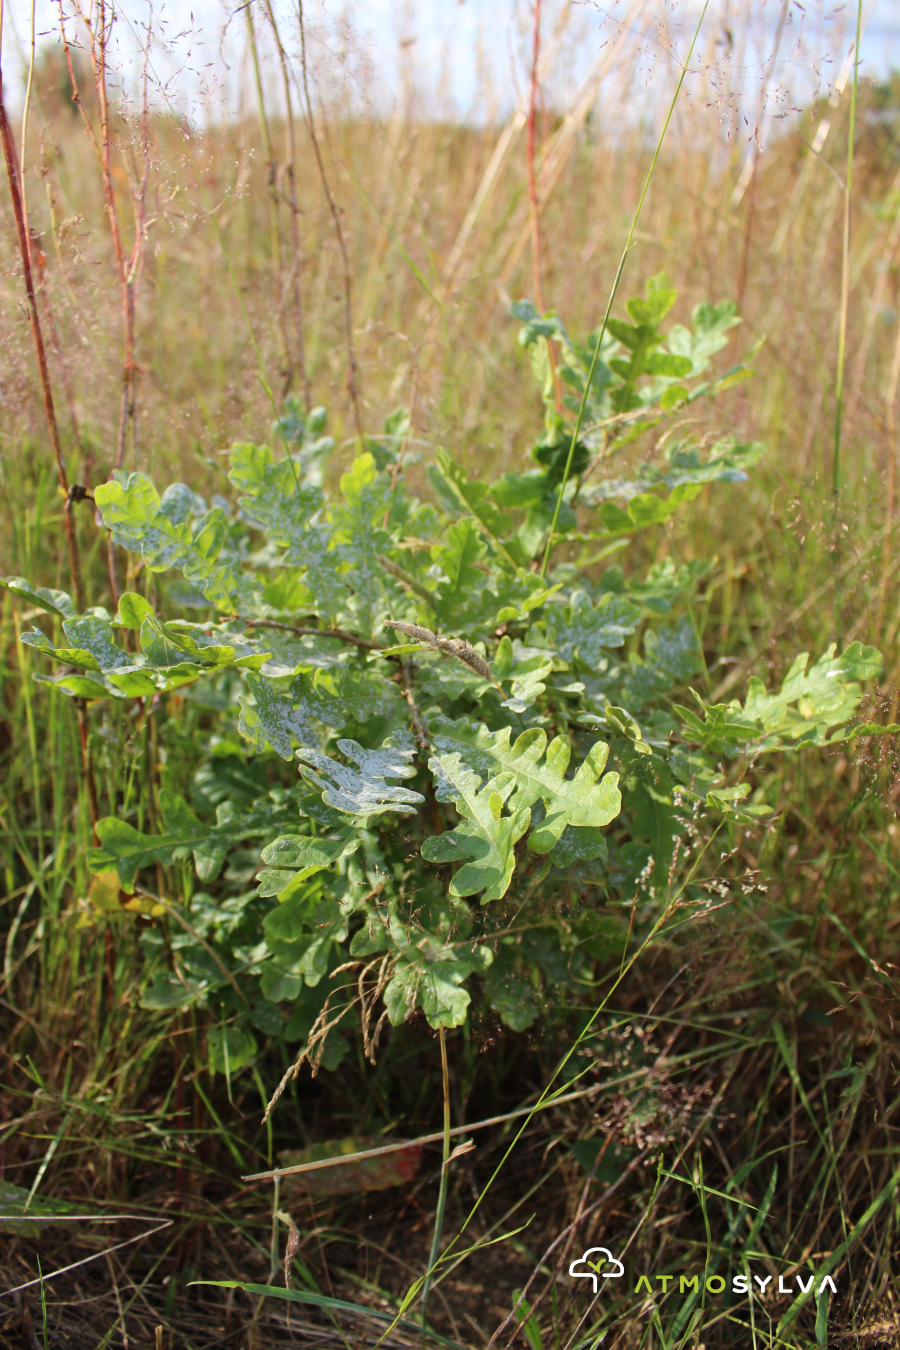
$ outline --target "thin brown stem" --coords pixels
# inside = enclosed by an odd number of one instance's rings
[[[309,91],[305,34],[302,0],[296,0],[300,28],[302,76],[308,127],[318,169],[332,218],[343,266],[345,335],[346,339],[348,364],[347,389],[352,404],[357,435],[362,446],[364,441],[357,383],[357,367],[353,335],[351,271],[349,259],[340,219],[340,214],[330,187],[315,129],[314,113]]]
[[[252,13],[252,4],[248,3],[246,7],[248,38],[251,53],[257,97],[260,131],[265,159],[269,199],[272,254],[276,272],[280,278],[281,264],[280,237],[278,223],[278,197],[276,185],[276,162],[273,156],[270,132],[266,109]]]
[[[107,49],[115,13],[108,11],[106,0],[97,0],[95,23],[93,8],[86,15],[80,5],[76,5],[78,16],[89,36],[92,70],[99,113],[99,137],[95,134],[80,94],[60,4],[60,29],[73,92],[72,98],[80,110],[97,155],[122,297],[124,340],[121,399],[115,465],[118,470],[123,467],[130,426],[135,460],[138,452],[137,429],[136,385],[138,370],[135,360],[135,308],[144,258],[146,199],[149,176],[149,117],[148,84],[149,41],[144,57],[141,139],[142,171],[139,178],[129,172],[129,187],[134,217],[134,242],[130,255],[126,256],[115,197],[111,158],[110,111],[107,84]]]
[[[352,644],[364,650],[382,650],[379,644],[363,639],[342,629],[291,625],[271,620],[251,620],[238,615],[224,616],[223,617],[244,623],[247,628],[265,628],[288,632],[298,636],[315,636],[335,638]]]
[[[531,212],[532,262],[532,278],[536,304],[543,314],[545,307],[542,288],[541,263],[541,244],[539,210],[534,164],[535,150],[535,132],[540,42],[541,0],[534,0],[532,59],[529,109],[527,123],[526,153],[529,199]]]
[[[752,167],[748,193],[748,207],[742,242],[736,297],[737,312],[742,314],[748,277],[752,235],[756,208],[756,199],[759,161],[761,149],[760,139],[762,118],[765,107],[765,99],[770,77],[776,60],[789,8],[787,0],[783,0],[772,52],[764,79],[761,85],[752,158]],[[736,339],[733,334],[732,341],[732,352]]]
[[[46,418],[55,460],[60,490],[67,498],[68,494],[68,482],[60,439],[41,323],[36,300],[31,263],[31,253],[25,218],[15,147],[3,97],[2,67],[0,69],[0,136],[2,140],[7,174],[21,257],[31,327],[38,365]],[[67,502],[65,518],[71,572],[76,604],[79,611],[84,610],[84,595],[79,551],[71,510]]]
[[[347,1154],[242,1176],[241,1181],[248,1182],[272,1180],[275,1176],[284,1177],[339,1166],[352,1164],[364,1159],[377,1157],[444,1140],[444,1130],[438,1132],[413,1138],[352,1154]],[[454,1127],[448,1132],[452,1137],[516,1120],[526,1115],[534,1115],[537,1111],[588,1097],[600,1091],[598,1085],[594,1085],[559,1096],[552,1096],[542,1103],[525,1106],[504,1114]]]
[[[889,279],[896,274],[897,257],[900,252],[900,202],[898,202],[894,217],[887,232],[885,244],[877,272],[877,276],[871,297],[864,335],[858,351],[854,368],[852,391],[848,402],[846,416],[848,423],[852,424],[861,395],[867,360],[879,316],[883,314],[884,299]],[[896,201],[900,190],[900,170],[898,172],[887,195],[888,200]]]
[[[65,350],[60,341],[53,309],[46,284],[46,261],[43,254],[39,252],[37,260],[38,266],[38,287],[45,316],[50,344],[60,374],[74,442],[83,459],[82,473],[86,485],[90,486],[92,460],[89,455],[85,455],[81,432]],[[56,240],[56,225],[52,194],[48,180],[47,195],[52,229]]]
[[[530,207],[532,251],[532,280],[536,305],[541,313],[546,312],[542,283],[542,249],[540,225],[540,208],[535,171],[535,140],[536,108],[539,91],[538,71],[540,52],[540,32],[542,0],[534,0],[534,14],[529,109],[526,127],[526,158],[528,191]],[[558,370],[556,344],[548,339],[547,347],[554,384],[554,396],[557,412],[562,412],[562,388]]]
[[[417,743],[422,750],[426,752],[430,750],[430,743],[414,694],[409,661],[405,659],[400,663],[405,695],[410,711],[411,719]]]
[[[33,83],[36,51],[36,0],[32,0],[31,10],[30,43],[29,63],[22,117],[20,162],[22,170],[23,181],[26,167],[26,150],[27,132],[31,95]],[[25,224],[26,232],[30,245],[30,228],[28,218],[27,193],[22,182],[22,207]]]
[[[893,523],[895,509],[897,444],[896,440],[895,407],[900,377],[900,331],[898,331],[885,401],[887,440],[887,458],[885,520],[885,531],[882,549],[882,562],[878,609],[875,632],[880,638],[886,599],[887,585],[891,567]]]
[[[296,145],[288,63],[277,26],[270,0],[265,0],[267,13],[278,50],[282,74],[286,111],[288,161],[287,172],[289,187],[288,201],[290,209],[292,252],[290,283],[296,331],[297,358],[306,412],[311,409],[311,392],[305,358],[304,329],[300,282],[301,264],[301,250],[299,230],[299,210],[297,198]]]
[[[77,704],[77,714],[83,767],[88,794],[89,811],[94,845],[99,845],[99,838],[97,832],[97,826],[99,819],[99,807],[90,749],[86,712],[86,706],[83,700],[79,700]]]

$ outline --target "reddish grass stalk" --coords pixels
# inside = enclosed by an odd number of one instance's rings
[[[51,300],[45,282],[46,258],[39,248],[36,258],[32,248],[33,237],[29,219],[27,193],[25,189],[26,154],[28,121],[36,55],[35,10],[32,5],[32,16],[29,64],[22,120],[20,146],[20,161],[22,173],[22,211],[31,264],[36,267],[38,279],[36,289],[42,303],[50,345],[59,369],[75,442],[78,450],[82,451],[81,435],[64,351],[59,341]],[[55,238],[55,225],[52,196],[48,174],[46,151],[42,134],[41,139],[42,175],[45,179],[50,216]],[[83,471],[86,485],[90,486],[89,466],[85,463]]]
[[[124,462],[128,428],[130,423],[134,453],[137,458],[136,385],[138,370],[135,360],[135,308],[144,259],[146,198],[149,175],[149,112],[147,96],[147,55],[145,51],[141,129],[142,174],[139,182],[129,173],[129,187],[134,215],[134,242],[130,253],[126,256],[115,198],[111,163],[110,113],[106,78],[108,40],[115,16],[105,0],[97,0],[96,22],[92,25],[93,9],[86,15],[79,3],[75,8],[88,33],[92,68],[99,115],[99,141],[81,98],[65,30],[63,11],[60,3],[60,30],[72,87],[72,99],[80,110],[99,162],[108,218],[122,295],[124,329],[123,382],[115,467],[120,470]],[[117,584],[113,562],[111,569],[111,581],[116,599]]]
[[[74,525],[67,475],[61,445],[43,335],[33,282],[30,245],[25,219],[15,147],[3,97],[2,67],[0,69],[0,136],[2,140],[8,181],[16,225],[30,319],[47,422],[56,465],[60,489],[65,498],[65,519],[71,574],[77,609],[82,612],[85,602],[79,551]]]

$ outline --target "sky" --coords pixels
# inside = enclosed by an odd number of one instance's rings
[[[510,115],[527,80],[531,12],[529,0],[341,0],[341,4],[305,0],[310,47],[320,71],[342,70],[346,87],[363,101],[372,97],[382,116],[413,101],[419,113],[480,123]],[[788,86],[795,102],[809,97],[820,80],[827,86],[836,76],[850,46],[856,5],[789,0],[776,62],[769,59],[782,5],[777,0],[710,0],[699,50],[721,62],[728,83],[749,93],[761,85],[764,71],[772,91]],[[168,96],[197,120],[245,108],[253,97],[246,54],[245,16],[232,0],[153,0],[154,19],[168,37],[169,53],[157,48],[152,59],[160,81],[168,80]],[[616,40],[623,60],[637,61],[644,87],[650,90],[661,66],[674,64],[666,40],[674,38],[676,55],[685,53],[701,0],[574,0],[544,94],[551,106],[562,107],[609,41]],[[900,67],[900,4],[895,0],[863,0],[865,31],[861,47],[860,74],[877,79]],[[13,109],[21,100],[23,61],[30,42],[32,0],[6,0],[6,26],[3,37],[4,86]],[[150,12],[150,0],[120,0],[116,35],[125,81],[137,72],[138,31]],[[55,40],[58,11],[56,0],[33,0],[37,42]],[[552,44],[554,27],[568,0],[544,0],[544,46]],[[290,48],[295,30],[291,0],[274,0],[286,46]],[[277,66],[263,45],[263,70],[272,99],[277,98]],[[728,34],[750,33],[750,42],[740,52],[728,49]],[[68,12],[75,0],[62,0]]]

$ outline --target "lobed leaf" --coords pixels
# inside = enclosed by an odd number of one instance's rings
[[[585,591],[575,589],[566,605],[548,605],[544,621],[547,642],[563,659],[570,662],[578,658],[587,666],[597,669],[603,657],[604,650],[621,647],[627,637],[635,631],[641,619],[641,610],[632,600],[611,592],[601,594],[594,605]]]
[[[567,826],[597,828],[607,825],[618,816],[621,806],[617,773],[604,773],[609,747],[602,741],[595,742],[573,779],[565,779],[571,753],[570,743],[559,735],[548,746],[546,733],[540,728],[530,728],[510,744],[511,730],[508,726],[492,733],[481,723],[437,717],[431,721],[434,746],[445,753],[459,759],[475,774],[510,775],[516,784],[509,805],[511,811],[529,809],[539,801],[544,801],[545,817],[529,837],[529,849],[546,854],[557,844]]]
[[[301,747],[296,753],[301,763],[300,772],[305,782],[316,791],[321,791],[323,801],[334,809],[354,816],[369,816],[389,812],[411,814],[425,799],[419,792],[387,784],[387,778],[407,778],[414,775],[415,769],[410,762],[414,756],[414,750],[392,747],[387,740],[381,750],[367,750],[353,739],[339,739],[337,743],[340,751],[357,765],[357,769],[344,765],[315,749]]]
[[[768,692],[760,679],[752,676],[743,707],[737,699],[725,704],[709,705],[693,691],[700,714],[682,707],[675,707],[684,724],[684,737],[714,754],[760,753],[773,750],[825,745],[845,739],[852,733],[848,726],[863,697],[859,681],[876,679],[882,671],[882,657],[876,649],[854,642],[838,657],[834,643],[810,670],[808,652],[797,655],[777,694]]]
[[[279,802],[265,797],[241,812],[227,801],[218,806],[215,824],[201,821],[181,796],[163,788],[159,798],[164,833],[157,835],[145,834],[118,817],[106,817],[98,822],[97,831],[100,845],[87,850],[87,864],[94,874],[116,870],[123,890],[131,894],[138,871],[159,864],[164,866],[193,855],[198,878],[207,882],[217,877],[229,850],[248,838],[270,835],[274,829],[290,820],[296,809],[295,802],[285,794]]]
[[[68,593],[58,590],[42,587],[35,588],[24,578],[13,575],[0,579],[0,584],[12,593],[30,601],[35,608],[62,618],[73,617],[76,613],[75,605]]]
[[[513,774],[503,773],[491,779],[483,789],[479,775],[469,770],[459,754],[447,754],[431,758],[429,766],[437,781],[437,800],[453,802],[464,823],[453,830],[426,840],[422,848],[422,857],[433,863],[463,862],[450,883],[450,893],[456,897],[482,893],[482,904],[501,898],[509,887],[515,866],[514,846],[526,831],[530,822],[530,808],[518,809],[509,817],[502,814],[503,804],[516,786]]]
[[[183,484],[170,485],[161,498],[150,479],[139,473],[118,475],[95,489],[95,502],[115,541],[130,552],[139,553],[148,571],[161,572],[173,567],[182,567],[186,579],[197,585],[209,601],[219,609],[257,608],[259,598],[255,588],[243,577],[237,554],[231,555],[225,547],[227,524],[224,512],[218,508],[208,511],[204,502]],[[203,517],[195,534],[192,530],[191,518],[197,515]]]
[[[346,836],[336,839],[325,839],[306,836],[282,836],[264,848],[261,857],[267,868],[259,874],[258,893],[262,896],[283,895],[296,885],[319,871],[329,867],[337,860],[355,853],[360,846],[360,839]]]

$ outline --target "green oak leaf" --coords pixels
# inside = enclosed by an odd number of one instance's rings
[[[421,1006],[430,1025],[434,1028],[459,1026],[464,1022],[472,996],[462,985],[474,971],[486,969],[493,955],[488,948],[467,948],[462,949],[436,947],[433,951],[423,952],[415,948],[407,948],[400,954],[393,975],[384,992],[384,1002],[391,1024],[396,1026],[404,1022],[417,1006]]]
[[[388,480],[379,473],[372,454],[364,453],[354,460],[349,472],[341,476],[340,485],[344,500],[332,506],[329,515],[333,530],[332,545],[340,559],[340,572],[353,596],[353,607],[362,631],[368,636],[373,632],[379,612],[383,614],[386,608],[382,596],[383,569],[377,558],[389,545],[390,537],[382,524],[392,496]]]
[[[253,700],[243,693],[237,697],[240,710],[238,725],[239,734],[246,739],[257,753],[263,751],[267,743],[282,759],[291,760],[294,756],[292,737],[305,746],[314,746],[317,740],[303,711],[296,708],[292,699],[275,691],[269,680],[258,674],[248,673],[246,679]]]
[[[324,804],[349,815],[369,816],[387,812],[410,814],[425,800],[421,793],[388,784],[387,778],[407,778],[414,775],[415,769],[410,762],[414,756],[414,750],[392,747],[387,740],[380,750],[366,750],[354,740],[341,738],[337,743],[339,750],[357,765],[356,769],[340,763],[317,749],[302,747],[296,753],[304,781],[316,792],[321,792]]]
[[[507,892],[515,867],[515,845],[529,827],[531,813],[528,806],[518,808],[510,815],[503,816],[503,806],[517,784],[513,773],[502,773],[492,779],[482,789],[479,775],[468,768],[459,754],[445,754],[430,758],[429,766],[436,780],[438,801],[453,802],[464,823],[450,831],[426,840],[422,848],[422,857],[433,863],[463,863],[452,879],[449,889],[452,896],[465,896],[483,892],[482,904],[501,898]]]
[[[513,671],[509,698],[502,701],[502,706],[509,708],[519,715],[532,706],[546,689],[546,681],[554,667],[552,658],[542,660],[538,657],[517,664]]]
[[[433,604],[436,625],[439,631],[451,630],[471,604],[473,593],[480,595],[487,582],[485,574],[475,564],[482,562],[487,551],[474,519],[466,516],[447,531],[447,543],[433,546],[430,551],[434,564],[440,568],[446,579],[438,583]]]
[[[641,619],[641,608],[626,597],[610,592],[601,593],[594,605],[584,590],[575,590],[566,605],[547,606],[544,620],[547,642],[565,661],[571,661],[577,657],[587,666],[597,669],[606,650],[621,647],[627,637],[635,631]]]
[[[119,817],[106,817],[97,823],[98,847],[87,849],[87,863],[93,873],[116,870],[123,890],[132,893],[137,872],[160,863],[164,866],[193,855],[198,878],[208,882],[217,876],[229,850],[249,838],[267,835],[296,816],[296,799],[286,793],[278,803],[264,797],[242,812],[228,802],[219,804],[215,824],[201,821],[181,796],[163,788],[158,795],[164,833],[157,835],[144,834]]]
[[[691,318],[694,332],[681,325],[675,325],[668,334],[667,344],[671,352],[689,359],[691,363],[690,373],[695,376],[706,370],[713,355],[728,344],[727,332],[743,321],[737,315],[737,306],[732,302],[724,301],[716,305],[706,302],[695,305]]]
[[[44,587],[34,587],[24,578],[14,575],[0,578],[0,584],[13,593],[30,602],[33,607],[62,618],[73,617],[76,613],[75,604],[66,592]]]
[[[386,722],[403,706],[403,698],[396,684],[384,678],[374,669],[361,669],[354,663],[336,663],[328,668],[300,665],[290,686],[290,697],[306,719],[314,718],[337,731],[350,724],[361,724],[376,718]]]
[[[654,698],[678,685],[683,685],[702,668],[702,655],[693,623],[686,617],[674,624],[647,630],[644,637],[644,656],[632,654],[625,669],[621,696],[625,705],[638,711]]]
[[[238,556],[226,547],[227,522],[222,509],[207,510],[205,503],[183,484],[170,485],[161,498],[151,480],[138,472],[126,476],[120,474],[95,489],[95,502],[116,543],[141,556],[148,571],[159,572],[180,566],[187,581],[195,584],[211,603],[221,610],[257,608],[258,597],[251,581],[243,576]],[[196,534],[192,530],[191,519],[200,516]]]
[[[534,806],[540,800],[544,801],[546,816],[529,837],[529,849],[546,854],[557,844],[567,826],[595,829],[607,825],[619,815],[621,804],[617,773],[604,773],[609,747],[602,741],[595,742],[573,779],[564,778],[572,750],[566,738],[558,736],[548,746],[546,733],[540,728],[529,728],[510,745],[511,730],[508,726],[492,733],[484,724],[461,719],[454,721],[437,715],[431,722],[434,748],[461,759],[470,770],[490,777],[507,772],[515,779],[515,792],[509,803],[511,812]]]
[[[524,970],[519,968],[514,951],[505,943],[501,942],[498,952],[483,981],[483,989],[488,1002],[499,1014],[504,1024],[514,1031],[521,1032],[533,1024],[541,1008],[541,996]]]
[[[262,861],[268,866],[259,875],[258,893],[262,896],[280,895],[284,897],[294,887],[319,871],[328,868],[337,860],[355,853],[362,842],[357,838],[343,837],[335,840],[303,836],[282,836],[262,849]]]

